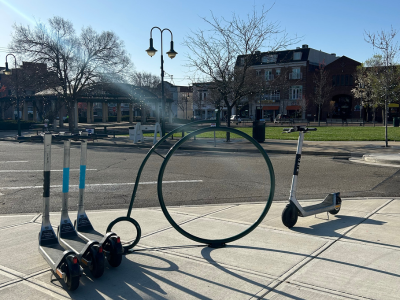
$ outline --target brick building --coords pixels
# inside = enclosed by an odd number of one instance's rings
[[[38,106],[42,106],[40,102],[36,103],[32,100],[32,96],[39,91],[57,85],[57,77],[47,71],[47,65],[42,63],[23,62],[22,64],[15,69],[11,69],[12,75],[4,75],[5,68],[0,68],[0,119],[15,119],[17,115],[16,99],[17,93],[19,98],[20,108],[20,118],[24,120],[36,120],[37,115],[36,111]]]
[[[359,111],[359,107],[351,94],[351,90],[354,86],[354,75],[356,68],[360,63],[344,56],[338,58],[335,53],[328,53],[310,48],[306,44],[291,50],[272,52],[256,52],[251,59],[251,69],[255,71],[257,76],[262,76],[266,82],[265,91],[261,94],[255,94],[249,97],[247,103],[248,107],[243,107],[239,114],[244,117],[251,116],[273,120],[277,114],[286,114],[293,118],[303,119],[312,118],[317,114],[317,107],[314,103],[314,78],[315,70],[324,65],[332,81],[333,88],[329,100],[322,106],[321,118],[325,119],[334,106],[333,117],[338,118],[344,115],[348,118],[352,117]],[[243,65],[248,56],[237,56],[236,68]]]

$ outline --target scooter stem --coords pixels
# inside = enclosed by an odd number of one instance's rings
[[[78,216],[81,215],[85,214],[84,203],[85,180],[86,174],[87,153],[87,141],[82,139],[81,144],[81,149],[80,166],[79,187],[79,193],[78,212]]]
[[[49,216],[50,196],[50,179],[51,157],[51,151],[52,135],[50,134],[44,134],[43,140],[44,146],[44,180],[43,203],[42,227],[51,227]]]
[[[289,200],[293,202],[297,202],[296,196],[297,180],[298,175],[299,171],[301,157],[302,149],[304,138],[304,132],[300,130],[299,135],[297,149],[296,154],[295,163],[292,180],[290,195]]]
[[[63,219],[67,219],[69,218],[68,213],[68,206],[69,186],[70,164],[70,140],[65,140],[64,143],[64,153],[63,170],[63,174],[62,195],[62,201],[61,218]]]

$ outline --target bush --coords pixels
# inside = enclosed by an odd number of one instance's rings
[[[193,121],[185,119],[177,118],[173,118],[172,121],[172,123],[183,124],[187,124]]]

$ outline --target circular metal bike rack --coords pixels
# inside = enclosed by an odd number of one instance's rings
[[[181,139],[173,146],[172,146],[164,160],[159,172],[157,183],[158,198],[163,212],[170,224],[180,233],[186,237],[196,242],[203,243],[215,248],[224,246],[227,243],[232,242],[241,238],[248,234],[260,224],[268,212],[273,200],[275,183],[274,173],[272,164],[267,154],[257,141],[248,135],[236,129],[225,127],[219,127],[215,128],[212,127],[206,128],[195,131],[187,135]],[[262,155],[268,167],[271,181],[271,188],[267,202],[259,218],[248,228],[237,235],[223,239],[218,239],[214,240],[201,238],[187,232],[175,222],[169,213],[165,204],[162,191],[162,182],[165,169],[174,152],[185,142],[196,135],[213,131],[222,131],[236,134],[246,139],[256,146],[259,151]]]
[[[196,121],[179,127],[173,130],[163,137],[150,149],[139,168],[136,178],[134,188],[132,194],[129,208],[126,217],[120,217],[111,222],[107,228],[107,232],[111,230],[114,225],[122,221],[126,221],[130,222],[136,227],[137,235],[134,240],[124,245],[125,252],[133,247],[139,242],[141,235],[141,230],[137,221],[130,217],[140,180],[141,174],[148,159],[154,152],[157,154],[156,149],[168,138],[177,133],[185,131],[185,129],[197,124],[216,123],[216,127],[209,127],[200,129],[192,132],[179,140],[171,147],[160,168],[157,185],[158,196],[161,208],[169,223],[180,233],[191,240],[209,245],[211,247],[222,247],[227,243],[240,239],[255,229],[262,221],[268,212],[273,200],[275,188],[275,177],[272,164],[266,152],[260,144],[250,136],[245,133],[230,127],[221,127],[218,118],[217,121],[213,120],[203,121]],[[222,131],[236,134],[244,138],[253,144],[259,151],[262,155],[268,167],[270,180],[270,190],[268,198],[264,208],[259,218],[248,228],[237,235],[223,239],[219,239],[213,240],[201,238],[191,234],[179,226],[173,219],[169,213],[165,204],[162,193],[162,181],[165,169],[169,160],[175,151],[185,142],[196,135],[208,132],[213,132],[216,131]]]

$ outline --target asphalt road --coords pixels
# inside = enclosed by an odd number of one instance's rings
[[[248,153],[177,151],[168,163],[163,176],[163,196],[167,206],[204,204],[215,203],[266,201],[270,192],[270,177],[266,163],[260,154]],[[352,163],[342,158],[314,156],[302,156],[297,193],[297,199],[323,199],[327,193],[340,191],[343,197],[377,197],[399,196],[399,168],[384,167]],[[104,209],[127,208],[129,204],[137,171],[147,151],[134,148],[102,147],[89,145],[85,197],[85,208],[90,209]],[[42,212],[43,177],[43,144],[0,142],[0,214]],[[156,182],[163,158],[153,154],[143,172],[134,207],[159,207]],[[295,155],[283,155],[271,154],[270,158],[275,172],[276,184],[274,200],[288,200]],[[61,206],[62,163],[63,149],[61,144],[55,144],[52,149],[51,198],[51,211],[59,211]],[[69,208],[76,211],[78,192],[80,147],[73,145],[71,151],[71,169],[69,201]],[[161,149],[160,154],[165,155],[167,151]]]

